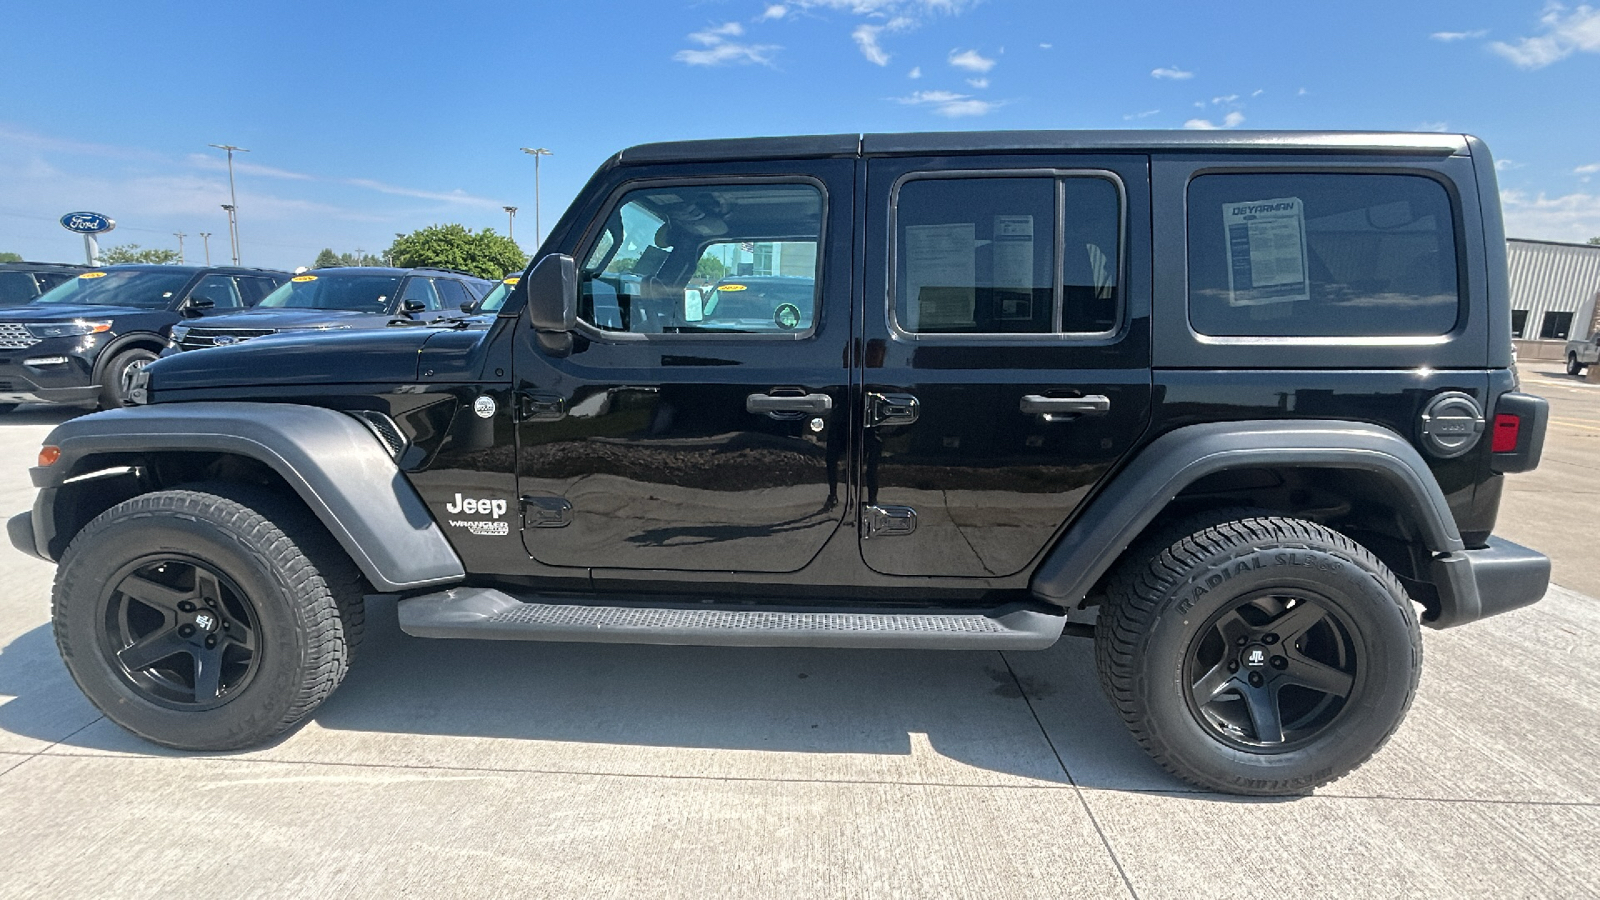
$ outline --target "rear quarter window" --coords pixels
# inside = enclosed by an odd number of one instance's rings
[[[1445,335],[1455,328],[1461,306],[1455,219],[1449,192],[1437,181],[1417,174],[1204,174],[1190,181],[1187,200],[1190,323],[1196,332],[1212,336],[1271,337],[1415,337]]]

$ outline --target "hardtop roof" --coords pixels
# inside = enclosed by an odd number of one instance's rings
[[[642,144],[623,150],[617,157],[621,164],[698,161],[984,153],[1105,152],[1162,152],[1301,153],[1334,151],[1350,153],[1443,156],[1468,154],[1468,137],[1461,134],[1338,131],[1040,130],[815,135],[698,140]]]

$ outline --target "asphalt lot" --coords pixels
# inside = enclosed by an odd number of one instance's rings
[[[1560,587],[1529,609],[1449,632],[1426,632],[1423,684],[1405,726],[1368,766],[1305,799],[1258,801],[1194,792],[1149,763],[1099,694],[1086,640],[1035,653],[757,650],[424,641],[399,633],[392,608],[373,609],[363,654],[344,685],[305,727],[264,750],[221,756],[162,752],[103,720],[76,691],[57,657],[47,619],[52,567],[4,546],[0,558],[0,816],[0,897],[406,896],[411,897],[1567,897],[1600,895],[1600,615],[1592,598]],[[1559,583],[1600,593],[1589,517],[1600,459],[1600,387],[1531,370],[1525,385],[1556,406],[1543,469],[1511,480],[1499,531],[1553,554]],[[32,504],[25,469],[59,411],[23,409],[0,421],[0,514]]]

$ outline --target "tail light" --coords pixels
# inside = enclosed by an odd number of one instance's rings
[[[1492,422],[1492,466],[1495,471],[1503,473],[1525,472],[1536,468],[1540,461],[1548,418],[1548,404],[1543,398],[1516,392],[1509,392],[1498,397]]]
[[[1518,415],[1507,413],[1500,413],[1495,416],[1493,426],[1492,451],[1496,453],[1509,453],[1516,451],[1521,429],[1521,420]]]

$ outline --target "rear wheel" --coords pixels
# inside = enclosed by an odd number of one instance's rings
[[[205,490],[174,490],[144,495],[115,506],[86,526],[63,554],[54,592],[53,615],[58,646],[72,676],[91,701],[112,721],[149,741],[183,750],[233,750],[261,743],[296,725],[313,711],[342,680],[359,627],[361,595],[339,570],[348,560],[332,555],[327,534],[308,529],[291,514],[268,518],[258,506]]]
[[[1574,353],[1569,352],[1567,355],[1566,370],[1567,374],[1574,376],[1580,375],[1583,369],[1583,364],[1580,363]]]
[[[99,405],[101,409],[112,409],[126,406],[128,393],[134,374],[159,357],[154,351],[142,348],[135,348],[121,352],[108,363],[102,373]]]
[[[1202,787],[1235,793],[1267,795],[1299,794],[1343,776],[1370,757],[1399,726],[1415,692],[1421,665],[1420,631],[1411,603],[1393,573],[1361,545],[1319,524],[1281,516],[1254,516],[1217,524],[1198,522],[1185,537],[1148,546],[1125,561],[1110,581],[1096,644],[1103,685],[1138,742],[1166,769]]]

